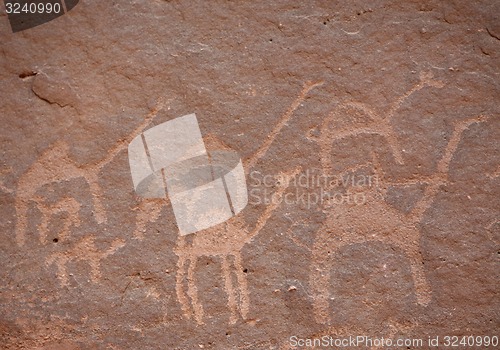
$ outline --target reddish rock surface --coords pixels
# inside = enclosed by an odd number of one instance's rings
[[[499,266],[500,248],[500,58],[500,6],[498,1],[356,1],[346,2],[314,1],[303,3],[288,1],[82,1],[71,12],[36,27],[13,34],[3,4],[0,8],[0,90],[1,102],[0,235],[0,349],[295,349],[290,337],[306,338],[359,336],[423,339],[425,345],[394,348],[426,349],[428,338],[439,336],[443,349],[445,336],[500,336]],[[165,200],[143,200],[134,193],[127,157],[128,142],[147,128],[195,111],[208,146],[236,150],[245,162],[250,202],[236,220],[243,224],[240,241],[228,256],[214,255],[208,246],[196,248],[182,266],[180,258],[183,253],[172,209]],[[376,179],[371,183],[307,184],[274,180],[270,177],[296,171],[310,179],[328,175],[331,179]],[[193,234],[237,234],[240,229],[224,224],[212,231]],[[264,202],[264,195],[290,199],[277,204]],[[319,199],[325,192],[336,195],[329,201]],[[195,244],[197,239],[189,236],[186,245]]]

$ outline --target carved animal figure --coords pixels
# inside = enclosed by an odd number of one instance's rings
[[[436,173],[429,177],[395,183],[384,181],[383,173],[376,156],[372,154],[373,161],[370,165],[380,180],[380,183],[364,192],[365,204],[347,203],[332,206],[325,211],[327,217],[322,227],[318,230],[312,250],[312,260],[310,268],[310,285],[314,294],[313,306],[316,322],[321,323],[329,323],[330,293],[330,271],[335,262],[341,248],[353,244],[376,241],[391,245],[403,251],[409,259],[418,303],[426,306],[431,299],[431,290],[425,275],[420,246],[421,235],[419,225],[426,211],[432,204],[441,187],[447,183],[449,166],[463,132],[473,123],[481,122],[486,119],[481,116],[457,123],[452,136],[438,165]],[[421,74],[421,82],[400,98],[396,102],[391,108],[388,117],[383,119],[362,104],[349,104],[354,108],[362,110],[372,118],[373,123],[364,126],[337,131],[328,128],[330,119],[324,122],[319,139],[321,147],[321,160],[324,173],[331,174],[332,165],[331,154],[333,141],[365,133],[378,134],[386,138],[395,159],[399,163],[403,163],[402,153],[389,119],[404,101],[413,93],[426,86],[443,86],[438,82],[433,82],[429,74]],[[388,187],[392,185],[410,186],[416,183],[426,184],[423,196],[408,214],[399,211],[387,203],[384,198]],[[332,117],[339,117],[335,112]]]
[[[57,141],[46,150],[20,178],[17,185],[15,206],[17,219],[16,232],[16,241],[20,247],[25,244],[27,230],[28,210],[30,203],[34,202],[42,214],[42,223],[40,227],[40,240],[44,244],[47,231],[47,223],[54,212],[54,209],[48,209],[44,203],[44,199],[37,195],[38,191],[46,185],[80,178],[84,178],[88,184],[92,195],[96,222],[101,223],[106,222],[106,212],[100,200],[102,193],[98,183],[98,175],[102,168],[112,161],[118,153],[127,148],[130,141],[141,131],[145,128],[163,107],[164,102],[160,101],[154,109],[145,117],[143,122],[131,133],[108,152],[106,156],[97,163],[79,166],[68,156],[69,148],[68,144],[62,141]],[[69,215],[68,220],[77,227],[79,220],[77,213],[79,204],[73,200],[66,198],[52,206],[58,213],[66,211]]]
[[[79,214],[80,204],[75,198],[63,197],[55,203],[49,203],[37,193],[46,185],[80,178],[84,178],[89,186],[93,201],[95,218],[98,223],[106,222],[106,212],[100,200],[102,192],[98,182],[98,175],[101,170],[116,157],[118,153],[127,148],[129,142],[150,123],[165,103],[162,99],[145,118],[141,124],[124,139],[119,142],[108,152],[106,156],[94,164],[79,166],[69,157],[69,147],[65,142],[57,141],[46,150],[20,178],[17,186],[15,203],[17,222],[15,234],[17,243],[20,247],[25,244],[28,224],[28,211],[30,204],[34,203],[41,214],[41,221],[37,228],[40,243],[46,245],[50,220],[55,215],[66,213],[61,231],[58,236],[57,240],[65,241],[69,237],[72,227],[80,226],[81,222]],[[103,252],[98,250],[95,246],[93,236],[88,236],[77,242],[64,251],[55,253],[47,258],[46,263],[47,267],[55,263],[58,269],[58,278],[63,286],[68,284],[66,265],[70,260],[85,260],[90,264],[92,281],[96,282],[99,275],[100,261],[124,246],[125,242],[120,239],[113,240],[109,249]]]
[[[205,256],[219,257],[221,264],[225,290],[228,296],[228,305],[231,312],[230,323],[235,323],[238,318],[238,311],[244,320],[249,312],[249,295],[246,275],[243,270],[241,255],[242,248],[254,238],[260,232],[279,205],[280,200],[289,183],[281,183],[275,194],[275,200],[267,206],[263,213],[257,221],[256,226],[252,228],[247,227],[240,213],[226,222],[188,236],[179,236],[174,252],[178,256],[176,280],[176,293],[185,317],[189,319],[193,317],[198,324],[203,324],[203,307],[199,300],[195,276],[196,265],[199,258]],[[269,136],[259,148],[254,155],[244,162],[244,166],[246,174],[266,153],[280,131],[311,90],[323,83],[306,83],[302,91],[271,132]],[[140,204],[135,235],[136,239],[142,239],[144,235],[145,225],[148,221],[154,221],[159,219],[162,201],[152,200],[154,201],[144,201]],[[281,176],[285,178],[290,178],[297,174],[299,170],[294,171]],[[236,277],[236,286],[233,285],[232,272]],[[187,291],[184,291],[183,284],[187,278]]]

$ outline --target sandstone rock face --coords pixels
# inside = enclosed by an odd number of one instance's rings
[[[364,336],[393,339],[423,339],[423,345],[407,344],[391,348],[429,349],[428,340],[439,336],[439,348],[445,348],[445,336],[499,336],[500,182],[500,7],[498,1],[358,1],[344,2],[240,1],[108,1],[84,0],[64,15],[36,27],[13,33],[3,4],[0,10],[0,64],[1,120],[0,217],[0,349],[309,349],[297,340]],[[189,113],[196,113],[207,148],[234,150],[241,156],[246,173],[248,204],[240,214],[221,225],[180,238],[169,199],[142,199],[134,193],[126,149],[132,139],[148,128]],[[389,348],[380,344],[360,343],[349,348]]]

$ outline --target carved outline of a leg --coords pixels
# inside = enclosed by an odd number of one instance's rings
[[[88,263],[90,265],[91,271],[91,281],[95,283],[97,283],[100,277],[101,276],[99,263],[95,260],[94,259],[90,260],[89,258]]]
[[[387,141],[393,155],[397,163],[401,165],[404,164],[403,156],[401,150],[401,146],[400,148],[399,142],[391,126],[391,130],[385,132],[381,134],[382,136],[386,138]]]
[[[382,198],[385,198],[387,194],[388,188],[386,184],[385,175],[385,173],[377,155],[375,152],[371,151],[370,153],[372,160],[372,164],[373,171],[375,175],[375,187],[377,192],[381,194]],[[381,185],[382,182],[385,185]]]
[[[146,223],[151,222],[155,222],[159,217],[161,213],[162,208],[163,200],[161,202],[153,200],[146,200],[142,199],[139,204],[134,210],[140,210],[136,217],[136,228],[133,233],[133,239],[143,240],[146,228]]]
[[[238,306],[236,302],[236,294],[233,286],[231,272],[229,265],[229,256],[221,256],[221,264],[223,275],[225,289],[228,297],[228,305],[231,313],[230,318],[230,324],[236,323],[237,319],[237,308]]]
[[[332,263],[334,255],[338,253],[338,247],[329,247],[330,242],[327,242],[326,237],[321,237],[323,231],[323,235],[329,235],[326,231],[327,227],[323,226],[319,228],[316,234],[317,240],[313,246],[309,286],[311,289],[313,297],[313,310],[315,319],[317,323],[324,324],[330,323],[329,309],[330,307],[330,291],[329,293]]]
[[[249,311],[249,292],[248,288],[247,277],[243,270],[241,254],[242,253],[238,252],[233,254],[234,260],[234,266],[239,288],[240,304],[240,311],[243,319],[246,319]]]
[[[64,287],[68,285],[67,272],[66,268],[66,264],[68,260],[68,257],[60,253],[56,253],[47,258],[46,265],[49,266],[55,263],[56,266],[58,271],[58,277],[62,286]]]
[[[198,291],[195,282],[195,278],[194,273],[196,266],[197,260],[197,256],[189,256],[188,277],[188,294],[191,300],[192,305],[194,313],[194,318],[198,324],[203,324],[203,307],[198,298]]]
[[[192,315],[190,304],[190,302],[187,296],[183,290],[183,282],[186,277],[186,271],[185,269],[186,259],[184,255],[180,254],[178,258],[177,266],[176,281],[176,290],[177,298],[181,306],[184,315],[187,319],[191,319]]]
[[[107,217],[105,209],[100,200],[100,195],[103,193],[98,183],[98,178],[97,173],[91,172],[84,175],[85,179],[89,185],[92,197],[94,209],[95,217],[98,224],[104,223],[107,221]]]
[[[432,296],[432,292],[426,276],[423,264],[423,259],[418,242],[406,247],[404,251],[410,262],[411,271],[415,289],[415,293],[417,298],[417,303],[424,306],[427,306],[431,300]]]
[[[71,226],[79,227],[81,223],[78,214],[80,207],[80,203],[73,198],[67,197],[62,199],[53,205],[44,205],[40,199],[35,199],[36,202],[39,209],[42,214],[42,218],[40,224],[38,225],[39,237],[40,242],[45,245],[47,243],[48,231],[49,233],[48,226],[52,215],[64,212],[68,213],[68,217],[64,219],[64,224],[59,236],[63,241],[69,237]]]
[[[330,267],[328,263],[330,257],[313,257],[310,279],[310,287],[314,296],[313,303],[313,310],[315,319],[317,323],[324,324],[330,323],[329,311],[330,305],[330,297],[329,288],[331,273]]]
[[[19,195],[16,198],[16,213],[17,221],[15,233],[16,239],[18,246],[24,246],[26,238],[25,234],[27,231],[27,225],[28,201],[21,199]]]
[[[49,215],[50,208],[42,203],[37,201],[37,207],[40,212],[42,216],[40,224],[38,225],[39,237],[39,241],[44,245],[47,243],[48,229],[49,222],[51,217],[50,213]]]

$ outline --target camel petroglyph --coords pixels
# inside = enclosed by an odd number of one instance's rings
[[[448,173],[451,160],[456,151],[462,135],[472,124],[482,122],[488,118],[480,116],[457,122],[451,137],[433,175],[394,182],[386,181],[382,168],[375,153],[371,151],[372,159],[369,163],[354,166],[341,174],[352,174],[362,168],[373,171],[378,179],[375,186],[363,187],[364,204],[354,203],[344,203],[328,206],[324,209],[326,220],[317,232],[312,249],[308,248],[292,234],[295,224],[288,230],[288,236],[298,245],[312,251],[312,259],[310,267],[310,285],[313,295],[313,308],[316,321],[324,324],[330,322],[329,310],[331,301],[330,288],[331,269],[338,262],[339,250],[348,245],[378,241],[396,247],[406,254],[410,262],[412,276],[414,283],[417,303],[426,306],[431,301],[431,290],[425,274],[420,243],[421,237],[419,226],[426,211],[432,204],[441,187],[448,183]],[[426,86],[441,88],[443,83],[433,80],[431,73],[420,73],[420,82],[399,98],[391,106],[386,117],[381,117],[367,106],[361,103],[347,103],[331,113],[324,121],[321,127],[319,136],[315,139],[321,148],[320,157],[323,172],[330,175],[334,173],[333,168],[332,151],[334,142],[363,134],[374,134],[384,137],[397,164],[404,165],[402,150],[395,132],[391,123],[391,119],[407,98]],[[410,186],[417,184],[426,185],[422,196],[408,213],[403,213],[386,202],[385,197],[389,186]],[[346,116],[340,113],[350,109],[366,114],[371,121],[359,126],[347,126],[337,129],[329,127],[331,123]]]
[[[102,204],[101,199],[103,193],[99,185],[98,178],[99,172],[121,152],[127,149],[129,142],[146,127],[163,107],[166,103],[162,98],[153,109],[147,114],[142,122],[128,135],[107,152],[106,156],[94,164],[79,166],[69,157],[69,145],[62,141],[57,141],[44,152],[19,179],[15,193],[15,205],[17,221],[15,232],[16,242],[21,247],[25,245],[28,227],[28,218],[30,206],[33,202],[41,214],[41,220],[37,228],[39,242],[44,245],[48,243],[49,226],[51,218],[62,213],[67,214],[62,218],[63,226],[58,235],[57,241],[66,242],[71,234],[71,228],[81,226],[80,213],[79,213],[81,205],[76,198],[66,197],[58,200],[54,203],[50,203],[38,193],[44,186],[82,178],[87,182],[93,201],[93,210],[96,221],[99,225],[106,222],[107,214]],[[54,264],[58,267],[58,277],[62,286],[67,285],[68,281],[66,263],[72,260],[86,260],[90,263],[92,281],[96,282],[100,274],[99,270],[100,260],[106,258],[125,245],[124,241],[120,239],[112,240],[110,250],[102,252],[97,249],[94,242],[95,238],[91,235],[72,245],[65,252],[58,252],[48,257],[46,261],[47,266]]]
[[[196,265],[199,258],[205,256],[214,256],[220,258],[224,288],[228,297],[228,306],[231,312],[230,323],[235,323],[238,318],[238,312],[244,320],[249,312],[249,295],[247,279],[242,262],[241,252],[242,248],[258,235],[279,205],[280,200],[289,184],[287,181],[279,185],[275,193],[275,200],[266,207],[253,228],[248,228],[241,214],[234,217],[225,222],[194,234],[190,237],[184,236],[179,236],[174,252],[178,256],[176,280],[176,294],[181,305],[184,316],[189,319],[193,318],[198,324],[202,324],[204,315],[203,306],[199,299],[195,275]],[[322,85],[322,82],[310,83],[305,84],[299,95],[280,119],[264,142],[251,157],[244,161],[244,167],[246,175],[266,153],[280,131],[286,124],[313,88]],[[146,222],[159,219],[162,201],[154,200],[150,202],[142,201],[138,208],[139,212],[134,237],[143,240]],[[280,176],[284,178],[291,178],[298,174],[299,168],[291,172],[284,172]],[[233,285],[233,272],[236,278],[236,286]],[[185,291],[183,284],[187,279],[187,291]]]
[[[420,243],[421,237],[419,226],[426,211],[432,204],[441,187],[448,183],[448,173],[451,160],[456,151],[462,135],[472,124],[487,120],[482,115],[457,122],[451,137],[433,175],[395,182],[386,181],[382,168],[375,153],[372,151],[372,161],[362,166],[372,169],[378,178],[377,185],[362,189],[365,200],[363,206],[355,203],[333,205],[325,209],[326,219],[323,225],[317,232],[312,250],[312,259],[310,269],[310,285],[314,294],[313,306],[316,322],[321,323],[330,323],[329,311],[331,299],[330,290],[330,270],[338,262],[339,250],[348,245],[377,241],[396,247],[405,253],[410,262],[412,277],[414,282],[417,302],[422,305],[427,305],[431,299],[431,290],[425,274]],[[405,164],[396,136],[388,123],[378,126],[377,124],[356,128],[342,130],[338,133],[328,127],[331,117],[323,123],[319,138],[323,171],[332,175],[332,163],[331,154],[333,141],[356,136],[362,133],[378,134],[385,137],[397,163]],[[385,201],[386,190],[391,186],[408,186],[421,183],[426,186],[422,196],[408,214],[396,209]],[[406,98],[426,85],[440,87],[441,83],[432,81],[429,74],[421,74],[421,81],[401,98],[390,108],[390,118]],[[350,104],[366,113],[374,120],[381,120],[367,107],[360,104]],[[344,172],[351,173],[360,169],[359,165]],[[338,117],[337,113],[332,113],[333,118]]]

